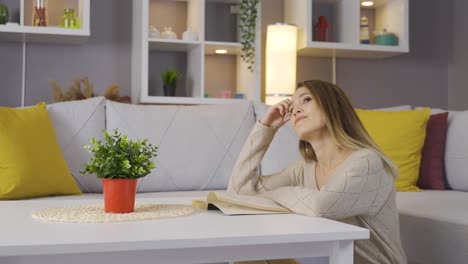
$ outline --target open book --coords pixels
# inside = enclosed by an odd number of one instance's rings
[[[267,198],[257,196],[241,195],[225,192],[209,192],[206,201],[198,200],[193,200],[193,205],[197,207],[209,210],[219,210],[228,215],[257,214],[266,214],[289,213],[290,211],[273,201]]]

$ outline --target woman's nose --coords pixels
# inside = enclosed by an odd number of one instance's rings
[[[296,114],[301,112],[301,109],[299,107],[295,107],[297,108],[293,109],[293,114],[296,115]]]

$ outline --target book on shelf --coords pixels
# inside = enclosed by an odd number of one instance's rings
[[[269,199],[261,196],[246,195],[242,195],[226,192],[215,191],[213,192],[209,192],[206,200],[193,200],[192,204],[196,207],[208,210],[219,210],[226,215],[238,215],[261,214],[268,214],[291,213],[288,209]]]

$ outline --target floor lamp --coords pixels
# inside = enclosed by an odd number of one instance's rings
[[[272,105],[292,96],[296,87],[296,65],[297,57],[296,53],[297,49],[297,28],[293,25],[281,23],[275,23],[277,24],[268,25],[267,30],[266,53],[266,96],[265,100],[266,104]]]

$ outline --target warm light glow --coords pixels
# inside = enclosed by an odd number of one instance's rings
[[[360,4],[363,6],[373,6],[374,5],[373,1],[364,1]]]
[[[266,104],[272,105],[284,99],[292,96],[296,87],[296,72],[297,50],[297,30],[296,26],[284,24],[276,24],[267,26],[266,57],[266,96],[265,100]]]
[[[227,52],[227,50],[223,49],[219,49],[215,50],[215,53],[218,54],[226,54]]]

